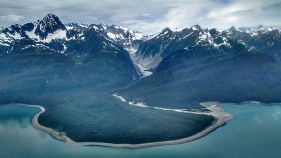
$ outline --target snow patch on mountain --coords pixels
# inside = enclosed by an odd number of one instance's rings
[[[25,32],[27,36],[31,39],[36,40],[40,39],[40,36],[36,35],[35,32],[36,27],[34,27],[32,31],[27,31]]]
[[[251,31],[251,29],[246,27],[242,27],[238,28],[238,31],[248,33],[252,32]]]
[[[142,41],[143,40],[144,41],[148,41],[155,38],[155,37],[159,36],[160,33],[156,33],[156,34],[147,35],[143,35]]]
[[[61,52],[63,55],[64,53],[67,49],[67,45],[66,47],[65,43],[62,44],[64,48],[62,52],[61,50]]]
[[[226,47],[231,47],[231,46],[228,41],[224,36],[223,38],[223,42],[218,44],[214,43],[213,42],[213,46],[217,48],[223,45],[228,46]]]
[[[75,28],[72,26],[65,25],[65,26],[67,30],[71,30]]]
[[[53,40],[62,39],[66,39],[66,30],[62,30],[60,29],[56,31],[53,33],[48,34],[46,38],[42,39],[41,37],[40,39],[40,36],[35,34],[35,28],[31,31],[26,31],[26,35],[31,39],[36,40],[34,41],[48,43],[52,41]]]
[[[6,43],[0,43],[0,45],[9,47],[10,45]]]
[[[2,33],[0,33],[0,40],[3,42],[11,43],[13,40],[9,35]],[[2,42],[2,44],[3,44],[3,43]]]
[[[109,38],[114,39],[116,39],[116,35],[110,32],[107,33],[107,34]]]
[[[132,57],[133,61],[133,63],[135,63],[138,67],[140,70],[140,71],[144,78],[145,77],[152,75],[153,71],[152,70],[156,68],[162,60],[162,56],[161,58],[160,55],[156,55],[154,56],[145,57],[137,56]]]
[[[131,59],[134,64],[138,70],[140,75],[143,77],[146,77],[152,75],[153,71],[152,70],[157,67],[162,60],[162,56],[161,58],[160,55],[151,56],[147,57],[143,57],[139,55],[136,54],[137,50],[136,48],[132,47],[128,48],[125,49],[129,52],[129,54]]]
[[[144,39],[144,35],[142,33],[135,31],[128,31],[132,34],[132,38],[130,39],[135,40],[143,40]]]
[[[82,27],[87,28],[91,25],[88,24],[78,24]]]
[[[51,47],[46,46],[43,44],[35,44],[33,45],[28,45],[21,49],[22,50],[24,50],[32,47],[35,48],[39,48],[48,49],[56,52],[56,50],[49,48]]]
[[[190,28],[195,31],[196,30],[198,30],[198,28],[194,26]]]
[[[8,35],[9,36],[14,39],[19,40],[19,39],[23,39],[23,38],[20,34],[16,32],[16,33],[13,34],[7,33]]]
[[[48,35],[46,38],[47,39],[42,40],[45,42],[51,42],[53,40],[62,39],[66,39],[66,30],[58,30],[53,33],[49,34]]]
[[[201,32],[196,43],[196,45],[211,46],[217,48],[223,45],[228,47],[232,47],[231,46],[226,38],[221,36],[220,35],[216,37],[217,36],[212,36],[208,30],[207,31],[203,31],[202,34]],[[215,42],[216,38],[222,38],[222,42],[221,43],[217,43]]]

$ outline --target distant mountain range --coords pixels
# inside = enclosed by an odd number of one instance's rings
[[[183,49],[187,50],[200,49],[212,50],[218,53],[213,53],[214,57],[221,53],[226,53],[230,51],[236,50],[236,46],[249,51],[257,51],[262,53],[271,54],[279,58],[280,50],[280,37],[281,31],[272,27],[268,28],[261,26],[254,29],[246,28],[238,28],[232,27],[229,29],[221,32],[216,29],[202,29],[199,25],[195,25],[190,28],[186,28],[180,31],[173,31],[168,28],[166,28],[159,33],[154,35],[145,35],[137,31],[131,31],[123,27],[113,25],[109,26],[102,24],[76,24],[78,23],[63,24],[55,14],[48,14],[46,17],[33,23],[29,23],[22,25],[15,24],[7,28],[0,29],[0,54],[2,55],[32,48],[49,50],[55,52],[67,55],[77,62],[84,62],[92,52],[111,52],[116,53],[121,50],[127,52],[140,76],[150,76],[163,58],[175,51]]]

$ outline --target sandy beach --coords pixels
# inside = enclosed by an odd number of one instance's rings
[[[45,111],[44,107],[37,105],[33,105],[19,104],[21,105],[31,107],[39,108],[40,112],[35,115],[32,119],[32,124],[36,129],[41,130],[46,132],[54,138],[61,141],[73,146],[102,146],[109,147],[128,148],[133,149],[165,145],[170,145],[184,143],[192,141],[200,138],[204,136],[223,125],[228,121],[232,119],[232,115],[226,112],[221,108],[219,107],[219,103],[215,102],[206,102],[200,104],[205,107],[211,111],[208,115],[211,115],[217,119],[216,123],[208,127],[204,130],[192,136],[176,140],[157,142],[146,143],[140,144],[115,144],[111,143],[95,142],[76,142],[74,141],[70,138],[61,133],[59,133],[53,129],[42,126],[38,123],[38,117]]]

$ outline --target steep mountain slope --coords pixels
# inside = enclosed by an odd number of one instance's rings
[[[56,15],[52,14],[49,14],[41,20],[39,20],[36,22],[23,25],[13,25],[10,27],[2,30],[1,34],[3,38],[1,42],[3,47],[1,47],[3,57],[4,57],[10,54],[18,54],[26,52],[33,53],[42,53],[42,50],[49,51],[55,53],[61,53],[68,57],[72,58],[76,63],[76,64],[80,64],[84,62],[88,62],[99,57],[104,58],[108,57],[108,60],[111,60],[111,57],[118,58],[118,60],[114,59],[114,61],[120,61],[114,65],[118,67],[123,62],[125,70],[120,69],[120,73],[122,70],[128,73],[131,77],[136,80],[138,79],[138,75],[130,58],[126,50],[115,42],[109,39],[102,34],[100,30],[90,26],[74,24],[70,24],[66,26],[62,23]],[[102,69],[102,64],[98,65],[95,63],[97,68]]]
[[[137,53],[144,59],[150,59],[151,63],[159,62],[159,65],[155,67],[151,76],[144,78],[140,82],[126,90],[119,92],[126,98],[147,103],[149,105],[183,108],[196,105],[200,102],[211,100],[225,102],[240,102],[248,100],[256,100],[264,102],[280,102],[281,86],[280,78],[281,72],[281,64],[277,55],[279,51],[265,45],[251,45],[246,43],[239,37],[230,36],[231,31],[225,32],[220,32],[216,29],[206,30],[202,30],[199,26],[195,26],[178,32],[174,32],[168,29],[164,29],[159,35],[152,39],[144,42],[140,47]],[[270,34],[275,34],[275,41],[281,40],[274,30],[260,33],[260,36],[266,36]],[[245,32],[239,30],[239,35],[249,36],[252,40],[257,37],[250,35],[254,32],[247,32],[247,28]],[[265,49],[268,47],[268,51],[262,51],[261,47]],[[163,59],[158,62],[159,55]],[[275,47],[279,47],[278,43]]]
[[[131,31],[125,28],[113,25],[112,26],[108,26],[104,24],[82,24],[72,23],[64,25],[55,14],[49,14],[41,20],[33,23],[29,23],[22,25],[12,25],[11,27],[0,30],[0,55],[3,55],[12,52],[16,43],[17,48],[25,49],[28,47],[43,47],[59,53],[63,53],[72,57],[76,62],[80,63],[87,58],[92,55],[89,51],[102,52],[123,52],[123,55],[127,56],[126,54],[132,55],[130,54],[138,48],[139,44],[143,42],[148,36],[144,35],[139,32],[135,31]],[[138,74],[133,77],[137,79]],[[22,46],[18,45],[23,42]],[[133,66],[137,68],[136,64]]]
[[[280,63],[270,56],[257,53],[252,53],[242,52],[234,56],[225,58],[222,56],[219,58],[208,57],[203,53],[212,53],[210,52],[205,52],[185,50],[179,50],[163,59],[154,73],[129,89],[124,91],[120,92],[124,97],[133,100],[145,102],[148,105],[152,105],[177,108],[183,108],[192,107],[200,102],[205,101],[240,102],[250,100],[255,100],[265,102],[280,102],[280,97],[281,92],[280,88],[281,84],[280,79],[281,72]]]
[[[139,48],[135,55],[134,62],[141,66],[145,72],[149,75],[153,73],[155,68],[156,68],[163,58],[170,55],[173,52],[181,49],[190,50],[195,50],[200,49],[203,51],[209,51],[211,56],[218,56],[224,54],[232,55],[228,52],[240,51],[240,49],[251,49],[250,46],[244,44],[234,39],[227,36],[223,33],[215,29],[203,29],[198,25],[188,28],[182,29],[184,30],[174,32],[168,28],[165,28],[162,32],[150,39],[142,43]]]

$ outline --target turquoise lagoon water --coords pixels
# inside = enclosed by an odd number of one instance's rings
[[[75,147],[68,145],[54,139],[44,132],[34,129],[31,124],[30,120],[40,109],[13,105],[8,105],[0,106],[0,158],[10,158],[17,157],[21,158],[44,157],[82,157],[101,158],[120,157],[124,158],[129,157],[143,158],[147,157],[178,158],[185,158],[189,157],[203,158],[207,157],[218,158],[244,158],[242,157],[268,158],[281,157],[281,105],[266,106],[255,104],[233,105],[222,104],[221,107],[226,111],[232,114],[235,117],[225,125],[204,137],[195,141],[183,144],[162,146],[139,149],[133,149],[115,148],[91,146]]]

